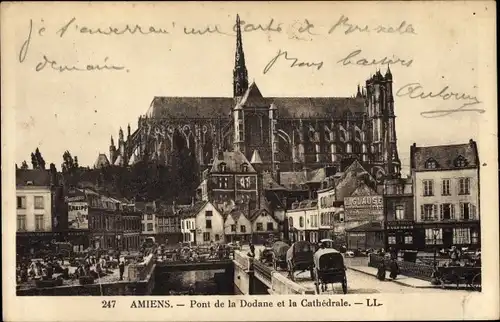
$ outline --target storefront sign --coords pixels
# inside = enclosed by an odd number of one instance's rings
[[[352,209],[346,208],[345,211],[345,221],[347,222],[358,221],[379,221],[383,219],[383,209],[374,209],[370,208],[360,209]]]
[[[389,230],[410,230],[414,229],[414,222],[410,220],[403,220],[399,221],[388,221],[386,222],[388,231]]]
[[[366,237],[366,234],[364,233],[354,233],[348,232],[349,236],[352,237]]]
[[[88,206],[87,202],[68,202],[68,229],[88,229]]]
[[[383,209],[383,200],[382,196],[356,196],[354,197],[348,197],[344,198],[344,205],[346,209],[351,208],[364,208],[379,209]]]
[[[18,237],[24,237],[28,238],[35,237],[50,237],[54,238],[59,236],[62,234],[59,232],[17,232],[16,235]]]
[[[70,197],[66,196],[65,198],[65,202],[68,202],[83,201],[85,200],[85,196],[76,196]]]

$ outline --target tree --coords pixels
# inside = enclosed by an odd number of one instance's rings
[[[28,165],[26,161],[25,160],[22,162],[21,169],[24,170],[28,169]]]
[[[37,146],[35,153],[35,157],[37,161],[38,167],[40,169],[45,169],[45,167],[46,163],[41,154],[38,147]]]
[[[38,162],[34,153],[31,153],[31,158],[32,168],[34,169],[38,169]]]
[[[75,168],[75,164],[74,160],[69,151],[65,151],[63,154],[63,163],[61,167],[62,167],[63,172],[72,172]]]
[[[74,167],[77,168],[79,167],[78,160],[77,156],[74,156]]]

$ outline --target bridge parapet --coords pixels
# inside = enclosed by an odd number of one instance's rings
[[[273,271],[271,281],[271,289],[268,291],[272,294],[278,295],[299,294],[314,294],[314,290],[311,290],[297,283],[290,280],[290,279],[276,271]]]
[[[152,271],[153,271],[155,266],[156,258],[154,254],[150,254],[145,258],[143,262],[130,264],[128,267],[128,280],[135,282],[142,281],[146,279],[150,276]]]
[[[242,251],[238,250],[234,252],[234,262],[242,269],[247,272],[253,270],[253,263],[254,259],[250,257],[249,257]]]

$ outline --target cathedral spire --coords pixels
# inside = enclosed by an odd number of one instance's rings
[[[114,146],[114,140],[112,134],[111,137],[111,144],[109,145]]]
[[[356,96],[357,98],[362,97],[361,90],[360,89],[360,85],[358,84],[357,88],[357,92]]]
[[[235,60],[235,64],[233,72],[233,93],[234,97],[242,97],[248,88],[248,73],[246,67],[244,54],[243,49],[241,33],[240,20],[239,15],[237,15],[236,20],[236,45]]]

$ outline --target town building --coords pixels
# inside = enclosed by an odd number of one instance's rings
[[[142,214],[134,209],[135,207],[113,198],[101,195],[93,190],[87,189],[83,189],[86,196],[89,201],[89,223],[91,246],[95,248],[111,250],[130,251],[135,251],[140,250],[141,244],[140,239]]]
[[[391,180],[387,180],[384,184],[384,191],[383,195],[384,199],[385,231],[385,236],[386,240],[385,244],[385,248],[406,249],[415,249],[413,241],[414,231],[414,204],[413,185],[412,176],[406,178],[402,178]]]
[[[288,238],[291,242],[302,241],[306,240],[315,243],[319,242],[319,232],[318,217],[317,200],[305,200],[301,202],[294,202],[290,210],[288,210],[286,214],[289,227],[289,233]]]
[[[232,206],[237,205],[241,208],[248,208],[248,212],[257,209],[261,201],[261,187],[259,174],[256,170],[254,166],[261,162],[257,152],[253,157],[252,162],[248,161],[244,154],[238,151],[230,152],[226,151],[224,152],[220,151],[210,167],[203,172],[202,181],[198,188],[198,195],[202,201],[210,201],[215,206],[222,210]]]
[[[135,202],[135,209],[142,213],[141,224],[141,243],[145,241],[148,238],[152,238],[156,239],[158,232],[158,220],[156,202],[154,201],[152,202]]]
[[[252,241],[252,224],[247,215],[242,211],[236,208],[227,213],[224,225],[225,242],[234,242],[238,241],[242,243],[247,243]]]
[[[166,204],[165,206],[161,206],[161,209],[157,213],[156,217],[157,223],[157,227],[156,242],[160,244],[171,245],[175,245],[183,241],[183,232],[181,232],[181,223],[182,219],[180,209],[176,209],[175,205],[171,206]]]
[[[54,196],[55,177],[55,173],[48,170],[37,169],[35,170],[24,170],[16,169],[16,211],[17,223],[16,242],[18,250],[22,249],[27,253],[43,248],[48,243],[57,238],[53,228],[57,225],[57,218],[55,214],[53,200]]]
[[[480,209],[479,172],[480,166],[477,146],[476,142],[471,139],[468,143],[449,145],[418,147],[414,144],[410,147],[411,173],[413,182],[415,225],[414,242],[416,248],[423,249],[449,248],[453,245],[474,248],[480,247]]]
[[[253,211],[249,217],[249,221],[251,222],[252,242],[256,244],[262,244],[268,240],[276,238],[279,238],[279,223],[272,212],[268,208],[256,209],[258,210]]]
[[[335,194],[335,187],[330,182],[334,177],[329,177],[324,182],[323,187],[325,188],[317,191],[318,201],[317,208],[318,206],[319,224],[319,239],[335,239],[335,236],[344,233],[339,229],[340,225],[344,220],[344,210],[341,202],[337,202]]]
[[[187,243],[192,243],[196,244],[196,216],[194,213],[190,213],[185,216],[181,219],[181,224],[182,242]]]
[[[183,234],[190,234],[190,237],[185,237],[193,241],[197,245],[201,245],[213,243],[220,243],[224,241],[224,218],[220,210],[212,203],[208,201],[200,201],[191,205],[182,211],[181,215],[181,231]],[[194,228],[192,225],[194,215]]]
[[[346,229],[347,241],[347,249],[377,249],[384,248],[385,244],[384,231],[384,207],[383,196],[362,181],[361,183],[352,194],[344,199],[345,219],[345,223],[349,228]]]

